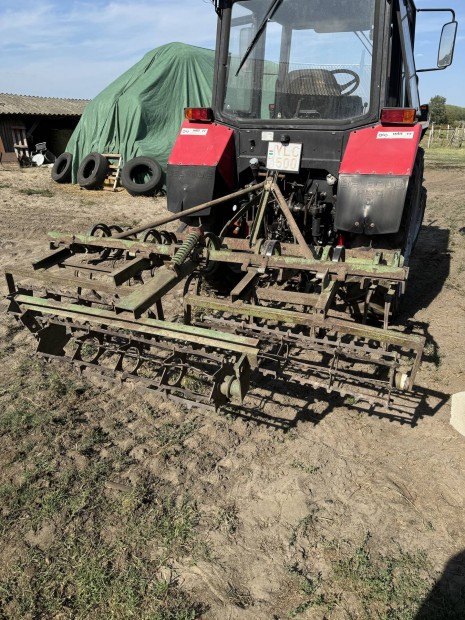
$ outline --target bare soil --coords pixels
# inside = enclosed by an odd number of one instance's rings
[[[465,224],[465,203],[460,181],[465,167],[427,166],[428,207],[413,261],[400,321],[428,334],[427,349],[417,381],[422,400],[413,419],[390,416],[319,391],[301,390],[279,395],[266,386],[251,393],[244,408],[232,408],[218,415],[185,408],[124,387],[81,378],[74,370],[33,358],[34,339],[6,315],[7,301],[1,301],[0,348],[0,618],[189,618],[255,620],[278,618],[465,618],[465,439],[449,425],[451,394],[465,390],[465,236],[459,231]],[[26,263],[46,253],[48,230],[86,231],[95,223],[137,224],[154,219],[164,211],[165,199],[132,198],[124,190],[91,192],[52,183],[49,169],[0,170],[0,266]],[[432,589],[444,570],[447,584]]]

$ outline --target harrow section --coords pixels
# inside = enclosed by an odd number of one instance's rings
[[[251,383],[258,383],[260,376],[270,376],[291,383],[347,394],[369,402],[390,405],[396,395],[412,389],[424,345],[424,338],[388,328],[392,308],[402,291],[408,274],[400,251],[348,250],[341,246],[313,246],[306,243],[273,176],[262,183],[139,228],[129,230],[98,224],[86,235],[49,232],[52,252],[32,264],[32,269],[5,268],[10,300],[9,310],[38,338],[37,352],[48,359],[62,358],[84,369],[134,382],[185,404],[217,409],[229,402],[243,402]],[[226,236],[234,221],[226,223],[220,236],[204,233],[201,227],[188,228],[185,232],[174,234],[159,228],[169,221],[246,196],[246,201],[235,216],[247,215],[251,225],[247,239]],[[266,213],[268,208],[279,209],[289,232],[289,239],[275,239],[266,228]],[[214,279],[221,280],[221,286],[211,286]]]

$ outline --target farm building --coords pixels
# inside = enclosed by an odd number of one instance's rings
[[[88,100],[53,98],[0,93],[0,155],[2,163],[16,161],[24,155],[30,155],[37,143],[45,142],[48,150],[56,156],[62,153],[84,110]]]

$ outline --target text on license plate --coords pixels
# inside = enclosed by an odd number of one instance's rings
[[[299,172],[300,164],[302,149],[302,144],[296,143],[289,143],[285,145],[280,142],[268,142],[267,159],[267,168],[270,170],[275,170],[289,172]]]

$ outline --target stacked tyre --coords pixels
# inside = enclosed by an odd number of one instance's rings
[[[163,184],[163,173],[160,165],[153,157],[139,156],[128,161],[123,167],[121,173],[121,183],[131,196],[154,196]],[[77,183],[83,188],[90,190],[102,187],[109,172],[109,163],[107,158],[96,152],[92,152],[83,159],[79,166],[77,173]],[[56,159],[51,174],[53,181],[60,183],[71,183],[73,154],[65,152]]]

